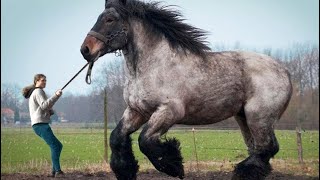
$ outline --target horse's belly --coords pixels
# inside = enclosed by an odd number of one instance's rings
[[[211,124],[224,120],[230,117],[234,116],[239,113],[243,105],[242,100],[233,98],[233,99],[226,100],[219,102],[210,102],[210,101],[203,104],[200,109],[190,106],[185,117],[181,122],[180,124],[196,125],[200,125]]]

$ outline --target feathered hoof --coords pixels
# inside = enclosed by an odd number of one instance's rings
[[[241,162],[236,166],[234,171],[233,173],[232,180],[264,180],[270,173],[272,169],[270,164],[271,163],[267,162],[268,163],[261,161],[261,159],[251,156],[245,160]]]

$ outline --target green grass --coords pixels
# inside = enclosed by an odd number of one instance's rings
[[[31,128],[16,129],[10,128],[1,128],[1,172],[26,172],[35,171],[42,166],[50,166],[50,150],[43,140],[33,133]],[[67,168],[77,168],[92,164],[97,164],[103,162],[104,146],[103,148],[104,138],[102,129],[83,129],[59,128],[53,127],[53,130],[64,146],[61,156],[61,164]],[[242,160],[247,156],[246,147],[242,138],[240,131],[235,130],[213,131],[195,131],[195,137],[198,161],[238,161]],[[280,145],[280,150],[274,159],[298,159],[297,150],[296,135],[294,131],[275,131]],[[185,162],[191,161],[195,161],[193,137],[192,131],[178,130],[172,130],[167,134],[167,138],[176,137],[181,143],[181,150]],[[319,160],[319,131],[308,131],[302,133],[303,153],[304,160]],[[133,142],[133,150],[136,157],[140,164],[149,163],[148,159],[139,151],[138,140],[139,132],[132,134]],[[109,148],[109,159],[111,152]],[[110,129],[108,134],[110,136]]]

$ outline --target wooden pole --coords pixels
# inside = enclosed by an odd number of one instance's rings
[[[299,99],[298,110],[297,125],[296,129],[297,137],[297,143],[298,153],[299,163],[302,164],[303,164],[303,150],[302,146],[301,129],[301,124],[304,118],[305,118],[304,115],[302,103],[304,94],[303,93],[302,75],[302,61],[300,55],[298,60],[299,74]]]
[[[297,141],[298,155],[299,163],[302,164],[303,164],[303,150],[302,145],[301,130],[301,125],[298,125],[297,129],[296,127]]]
[[[104,91],[104,159],[107,164],[108,162],[108,133],[107,135],[108,131],[108,127],[107,124],[108,126],[107,111],[107,92],[105,88]]]
[[[193,136],[194,150],[195,155],[196,159],[197,167],[197,171],[199,171],[199,165],[197,152],[196,145],[195,134],[195,130],[196,129],[192,128]]]

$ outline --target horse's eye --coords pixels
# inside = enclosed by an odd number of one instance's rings
[[[108,23],[114,22],[113,21],[113,19],[109,18],[105,21]]]

